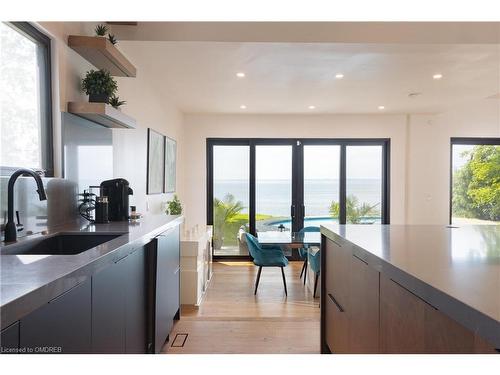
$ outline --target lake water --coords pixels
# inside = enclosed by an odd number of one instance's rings
[[[256,210],[258,214],[265,214],[275,216],[289,216],[291,203],[291,186],[289,181],[279,180],[267,180],[258,182],[256,188]],[[328,216],[331,202],[338,201],[339,191],[339,180],[331,180],[323,179],[321,180],[304,180],[304,187],[305,195],[306,216]],[[347,179],[347,195],[355,195],[358,199],[360,203],[367,203],[373,205],[381,202],[381,179]],[[248,212],[249,198],[249,185],[248,181],[236,180],[216,180],[214,184],[214,196],[221,199],[228,193],[233,194],[237,200],[242,202],[246,208],[244,212]]]

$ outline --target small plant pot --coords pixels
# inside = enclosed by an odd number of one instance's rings
[[[220,250],[222,248],[223,242],[223,238],[214,238],[213,241],[213,246],[215,250]]]
[[[90,94],[89,97],[89,102],[104,103],[108,103],[109,101],[109,95],[105,94]]]

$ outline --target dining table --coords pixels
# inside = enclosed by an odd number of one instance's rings
[[[318,251],[321,241],[321,236],[320,232],[303,232],[281,231],[262,231],[257,233],[258,241],[264,248],[267,246],[278,246],[285,247],[289,249],[307,248],[313,251]]]

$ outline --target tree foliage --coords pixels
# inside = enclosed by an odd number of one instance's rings
[[[381,215],[377,207],[380,204],[371,205],[365,202],[360,204],[358,198],[353,195],[349,195],[346,199],[346,219],[347,223],[356,224],[361,223],[361,219],[368,217]],[[332,217],[338,218],[340,214],[340,206],[339,202],[332,202],[330,206],[329,211]]]
[[[231,222],[244,208],[242,201],[236,201],[234,195],[227,193],[222,200],[214,197],[213,208],[214,225],[213,228],[214,245],[216,249],[220,249],[222,245],[224,238],[224,230],[227,223]]]
[[[475,147],[470,151],[465,152],[460,156],[468,158],[467,162],[459,169],[454,173],[453,190],[453,215],[460,217],[469,217],[496,221],[500,221],[500,146],[480,145]]]

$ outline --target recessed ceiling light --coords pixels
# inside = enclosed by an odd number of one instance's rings
[[[433,75],[433,79],[435,80],[439,80],[443,78],[443,75],[439,73],[437,73]]]
[[[310,105],[307,107],[311,110],[314,110],[316,107],[314,105]]]
[[[239,78],[243,78],[245,77],[245,73],[243,72],[240,72],[236,73],[236,76]]]
[[[337,73],[335,76],[336,79],[340,79],[344,78],[344,74],[340,73]]]
[[[245,109],[248,107],[245,105],[240,105],[240,109]]]
[[[381,110],[385,110],[385,106],[381,105],[377,107],[379,108],[377,109]]]

